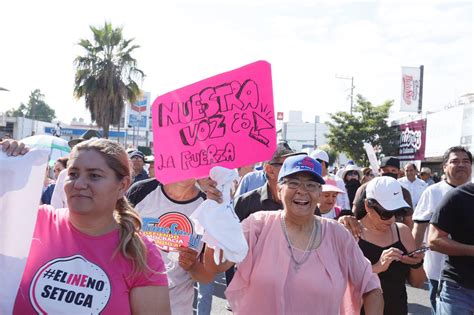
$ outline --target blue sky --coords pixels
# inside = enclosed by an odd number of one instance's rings
[[[349,109],[348,91],[349,81],[336,79],[335,75],[355,76],[355,93],[360,93],[376,104],[389,99],[395,100],[394,112],[398,110],[401,92],[401,66],[425,66],[424,110],[437,110],[454,103],[459,96],[473,91],[473,7],[470,1],[334,1],[247,0],[235,1],[204,0],[200,1],[97,1],[87,0],[74,4],[57,1],[19,1],[5,2],[0,13],[0,25],[2,44],[0,51],[0,86],[8,88],[11,92],[0,92],[0,112],[28,101],[29,92],[39,87],[46,96],[44,100],[55,109],[59,119],[67,124],[74,116],[89,119],[83,100],[76,101],[72,96],[74,75],[73,59],[81,52],[76,44],[80,38],[90,37],[89,25],[101,25],[105,20],[124,27],[125,37],[134,37],[141,47],[135,55],[140,67],[147,75],[142,85],[143,89],[150,92],[153,99],[159,95],[215,74],[233,69],[257,60],[267,60],[272,64],[275,106],[277,111],[302,110],[309,121],[313,121],[313,115]]]

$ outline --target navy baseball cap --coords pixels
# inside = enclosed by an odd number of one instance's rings
[[[321,184],[325,184],[325,182],[321,175],[322,171],[321,164],[312,158],[306,155],[297,155],[288,157],[284,162],[279,172],[278,181],[280,181],[285,177],[298,173],[304,172],[308,173],[314,177],[317,182]]]
[[[142,159],[144,162],[145,160],[145,156],[141,151],[135,150],[131,152],[128,155],[130,159],[135,158],[133,157],[138,157]]]

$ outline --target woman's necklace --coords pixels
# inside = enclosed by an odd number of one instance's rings
[[[290,251],[291,259],[294,263],[294,269],[297,273],[299,269],[302,264],[303,264],[308,260],[311,253],[311,251],[314,247],[316,240],[317,228],[317,224],[316,219],[314,219],[314,223],[311,234],[310,239],[308,242],[306,249],[304,252],[302,259],[299,262],[295,257],[293,249],[293,246],[289,237],[286,225],[284,216],[281,216],[280,220],[281,222],[282,229],[285,236],[285,238],[287,242],[289,251]]]

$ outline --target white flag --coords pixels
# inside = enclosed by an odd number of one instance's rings
[[[0,314],[11,314],[28,255],[35,224],[48,158],[48,152],[44,150],[32,150],[23,156],[15,157],[9,157],[0,150]]]

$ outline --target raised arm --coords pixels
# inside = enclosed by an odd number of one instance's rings
[[[4,139],[0,144],[2,151],[6,153],[9,156],[15,156],[22,155],[26,154],[29,150],[29,148],[23,143],[16,140],[10,139]]]

